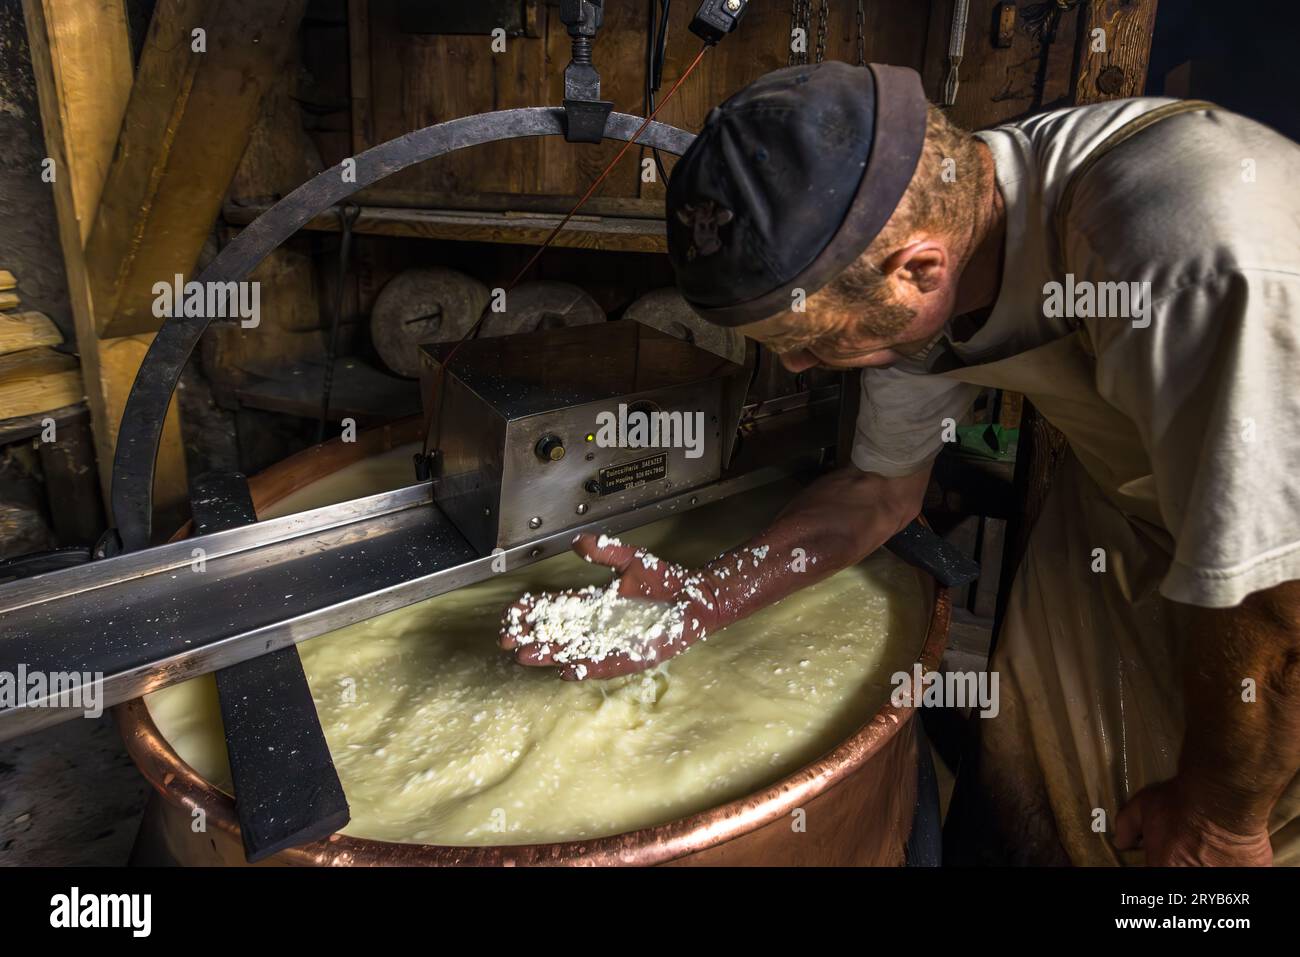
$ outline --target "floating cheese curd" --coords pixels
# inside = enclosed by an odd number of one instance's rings
[[[463,845],[538,843],[599,837],[666,822],[753,793],[826,753],[864,724],[889,699],[891,674],[910,670],[922,642],[927,617],[917,573],[884,552],[714,635],[648,672],[609,680],[561,681],[553,668],[522,667],[496,646],[502,611],[522,593],[609,585],[609,570],[566,554],[323,636],[298,645],[325,734],[351,808],[350,835],[396,842]],[[782,483],[621,534],[621,538],[664,559],[697,566],[760,529],[796,491]],[[148,695],[150,714],[182,759],[214,784],[231,789],[214,680],[210,675]],[[400,449],[341,470],[287,497],[263,516],[287,514],[409,483],[411,449]],[[756,549],[733,574],[742,578],[781,556]]]
[[[536,644],[551,653],[551,660],[562,664],[572,662],[600,662],[611,656],[623,655],[635,662],[643,660],[648,646],[662,638],[680,639],[685,631],[685,604],[627,598],[619,595],[619,584],[617,578],[605,587],[590,586],[567,593],[533,595],[528,593],[520,597],[528,603],[527,609],[513,605],[508,612],[507,631],[521,645]],[[578,678],[586,677],[586,666],[578,665]]]

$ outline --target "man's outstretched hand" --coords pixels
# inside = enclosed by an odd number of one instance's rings
[[[520,643],[529,636],[524,618],[533,602],[517,603],[507,610],[499,642],[522,664],[560,666],[563,678],[593,677],[606,678],[638,672],[680,653],[695,642],[863,559],[904,527],[919,513],[929,475],[929,466],[909,476],[888,477],[862,471],[850,465],[821,476],[796,496],[771,524],[745,546],[723,553],[698,571],[670,563],[639,549],[601,536],[581,535],[574,541],[574,550],[586,559],[607,566],[619,576],[619,593],[622,597],[675,603],[685,612],[682,633],[649,640],[637,659],[613,654],[597,662],[554,662],[554,648],[545,649],[534,642]]]
[[[682,605],[684,627],[678,637],[666,633],[644,643],[638,660],[623,654],[612,654],[600,660],[557,662],[553,658],[559,648],[537,643],[521,643],[531,630],[526,618],[536,600],[532,595],[514,603],[506,610],[499,641],[501,648],[514,651],[516,662],[524,665],[560,667],[560,676],[570,681],[579,677],[604,679],[640,672],[680,653],[720,626],[716,583],[708,572],[698,572],[657,558],[643,548],[623,544],[603,536],[579,535],[573,543],[574,551],[587,560],[610,568],[618,575],[619,593],[622,597]]]

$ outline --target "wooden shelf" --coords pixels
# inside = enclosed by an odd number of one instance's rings
[[[0,355],[47,346],[56,346],[62,344],[63,336],[51,320],[42,313],[34,311],[0,313]]]
[[[361,207],[353,228],[356,233],[413,238],[540,245],[563,217],[554,213],[503,211],[475,211],[366,205]],[[666,253],[666,226],[661,218],[580,215],[572,218],[554,241],[555,246],[655,253]],[[270,205],[241,205],[227,204],[223,210],[226,221],[235,225],[247,225],[268,209]],[[339,231],[339,219],[333,212],[314,217],[303,228],[316,231]]]
[[[85,418],[88,414],[87,404],[83,401],[54,409],[0,419],[0,446],[6,445],[39,436],[45,427],[45,418],[53,419],[60,428],[72,421]]]
[[[85,394],[77,358],[42,347],[0,356],[0,406],[4,411],[4,420],[27,417],[81,403]]]

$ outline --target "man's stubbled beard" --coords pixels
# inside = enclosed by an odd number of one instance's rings
[[[857,317],[847,324],[847,328],[866,337],[881,340],[890,340],[902,333],[915,316],[915,311],[893,300],[891,289],[880,273],[871,267],[855,266],[845,271],[829,284],[828,290],[833,297],[838,310]]]
[[[864,335],[874,339],[891,341],[905,330],[916,315],[915,311],[900,304],[887,302],[873,305],[863,313],[858,323],[858,328]]]

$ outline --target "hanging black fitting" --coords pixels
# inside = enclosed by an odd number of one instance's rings
[[[566,116],[566,139],[570,142],[600,143],[603,139],[605,128],[613,103],[600,99],[600,78],[592,59],[595,36],[603,21],[603,0],[560,0],[560,18],[567,28],[571,39],[571,60],[564,72],[565,92],[563,103]]]
[[[703,0],[688,29],[711,45],[716,44],[725,35],[735,29],[737,23],[748,7],[748,0]]]

